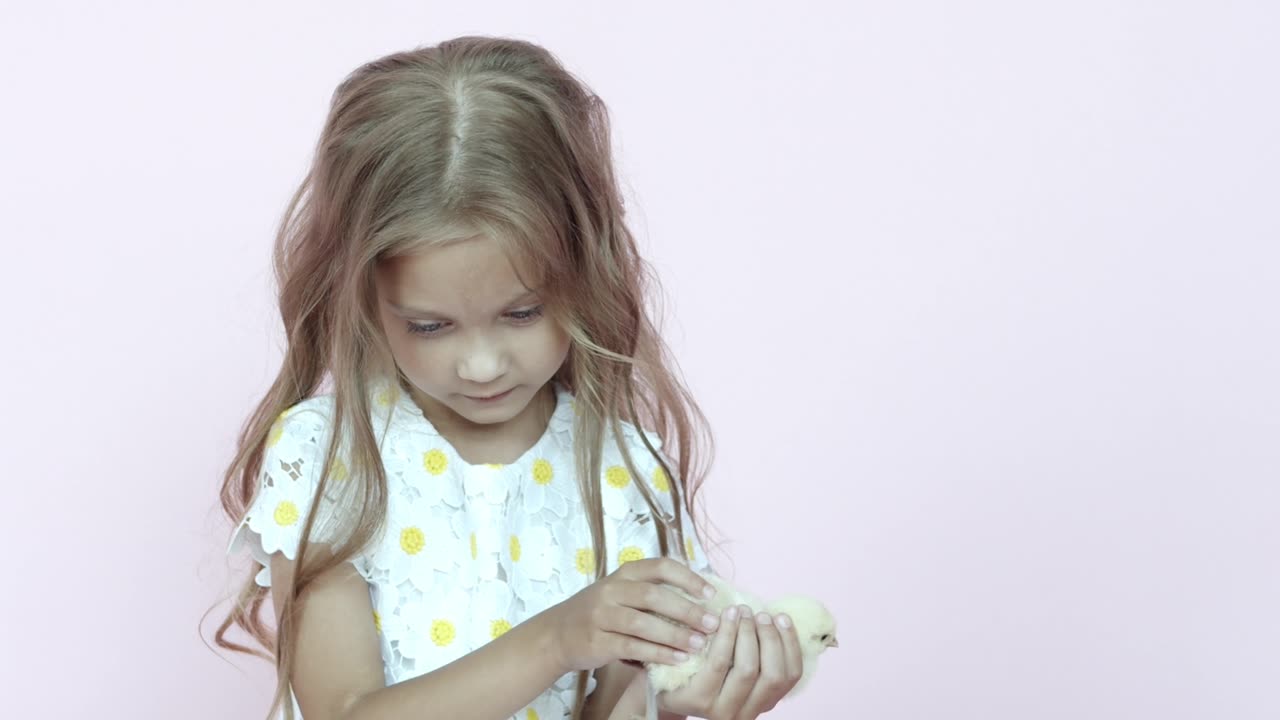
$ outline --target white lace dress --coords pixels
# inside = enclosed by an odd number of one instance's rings
[[[372,393],[376,433],[392,414],[381,448],[388,481],[388,521],[384,534],[350,561],[369,584],[387,685],[427,673],[472,651],[530,617],[578,592],[592,581],[594,554],[576,479],[572,443],[573,395],[561,385],[556,388],[557,404],[544,435],[516,462],[506,465],[471,465],[431,425],[409,396],[394,384],[381,384]],[[257,575],[258,585],[270,586],[269,556],[277,550],[294,559],[331,430],[332,394],[307,399],[282,413],[268,439],[257,497],[233,535],[229,553],[247,547],[262,569]],[[644,477],[631,478],[607,432],[601,481],[609,572],[627,561],[659,555],[658,542],[636,482],[648,482],[669,515],[668,478],[646,450],[635,427],[628,424],[623,430],[632,458]],[[577,676],[570,672],[514,717],[522,720],[568,717],[575,693]],[[342,493],[348,473],[340,450],[312,538],[323,541],[329,527],[324,521],[349,503]],[[684,516],[685,556],[695,570],[710,570],[686,512]],[[658,437],[648,432],[649,440],[660,449]]]

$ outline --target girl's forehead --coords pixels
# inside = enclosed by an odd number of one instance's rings
[[[384,261],[379,267],[378,281],[393,303],[421,307],[427,305],[460,302],[494,304],[509,300],[536,286],[535,279],[528,271],[522,272],[504,250],[501,244],[488,238],[479,237],[430,247]]]

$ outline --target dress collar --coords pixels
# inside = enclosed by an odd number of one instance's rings
[[[396,381],[380,380],[371,384],[371,405],[375,413],[383,415],[383,420],[388,409],[393,413],[392,424],[404,428],[409,428],[433,437],[442,437],[438,430],[417,405],[409,394]],[[543,436],[552,435],[563,437],[571,435],[575,416],[574,395],[562,382],[553,381],[555,389],[556,405]]]

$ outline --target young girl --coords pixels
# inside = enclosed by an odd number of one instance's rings
[[[281,372],[243,430],[220,497],[236,527],[231,550],[247,548],[258,564],[216,638],[224,648],[260,654],[225,637],[232,624],[248,632],[275,660],[280,684],[271,711],[309,720],[420,718],[627,718],[644,711],[644,663],[674,663],[705,645],[709,660],[686,688],[658,696],[663,717],[753,718],[771,708],[801,675],[799,644],[789,620],[732,608],[716,618],[671,588],[706,598],[709,567],[690,518],[707,436],[701,414],[678,379],[645,308],[647,271],[626,225],[611,163],[606,109],[551,54],[534,44],[496,38],[466,37],[368,62],[338,86],[311,168],[278,234],[275,258],[287,348]],[[262,615],[268,596],[274,610],[274,630]]]

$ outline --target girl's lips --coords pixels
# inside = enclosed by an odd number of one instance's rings
[[[502,399],[511,393],[514,388],[495,395],[482,397],[472,396],[465,396],[469,399],[479,402],[490,402]]]

